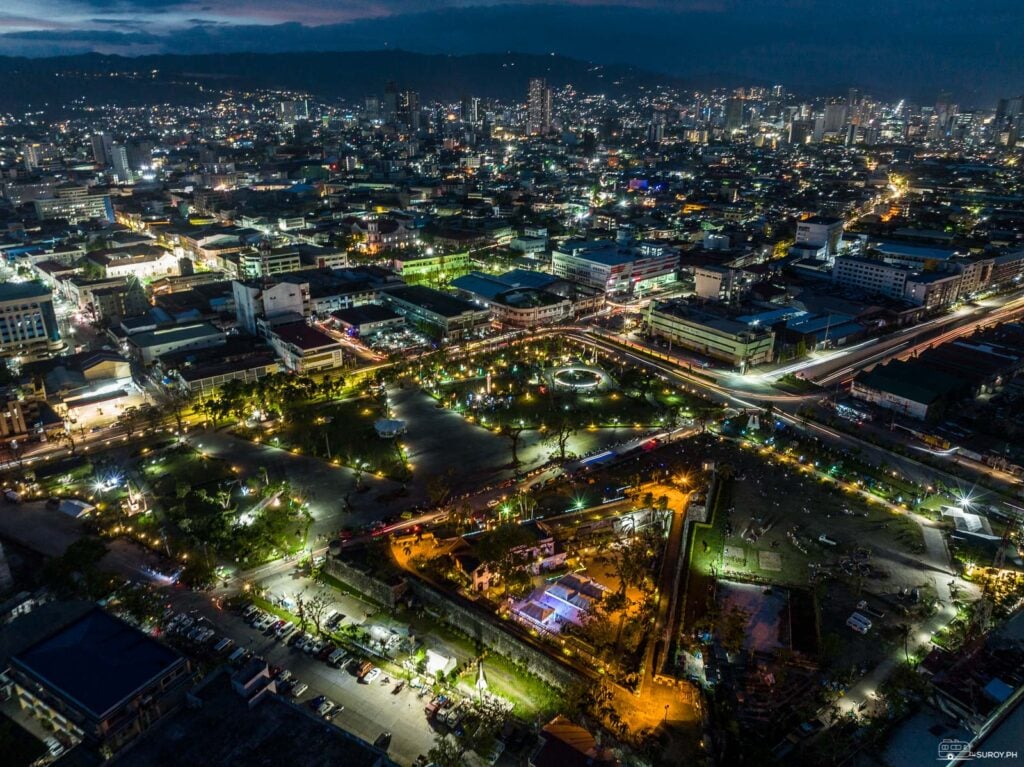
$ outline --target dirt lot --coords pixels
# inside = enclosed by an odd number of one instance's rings
[[[917,553],[924,550],[920,529],[915,522],[876,503],[867,503],[804,468],[764,451],[741,447],[735,443],[714,441],[707,445],[705,457],[716,461],[721,475],[733,477],[724,484],[722,497],[710,525],[695,528],[686,609],[687,631],[700,620],[713,588],[712,571],[720,577],[752,582],[813,588],[820,607],[822,641],[826,656],[831,656],[839,669],[876,663],[887,650],[881,638],[894,639],[896,624],[907,619],[902,613],[914,610],[909,595],[900,599],[901,592],[919,588],[920,604],[929,598]],[[867,600],[871,609],[885,617],[871,616],[875,629],[865,637],[855,633],[844,624],[860,600]]]

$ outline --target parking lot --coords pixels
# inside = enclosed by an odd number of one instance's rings
[[[322,694],[344,708],[331,720],[338,726],[373,744],[383,731],[393,733],[388,752],[392,759],[403,765],[412,764],[419,755],[427,753],[434,743],[434,731],[422,710],[430,697],[418,698],[417,691],[406,685],[397,695],[392,693],[394,682],[382,684],[383,675],[372,684],[361,684],[349,668],[335,668],[287,644],[252,628],[239,613],[211,601],[207,596],[190,592],[179,592],[172,601],[176,611],[200,615],[215,629],[217,637],[225,636],[233,640],[236,645],[264,658],[268,664],[290,670],[294,678],[309,686],[296,700],[303,705]]]

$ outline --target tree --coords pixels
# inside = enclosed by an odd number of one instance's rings
[[[316,634],[320,634],[322,629],[321,624],[330,603],[328,593],[321,589],[307,597],[301,594],[296,597],[296,603],[300,610],[300,618],[304,616],[308,620],[313,623]]]
[[[117,420],[118,425],[122,427],[126,432],[129,439],[134,433],[141,421],[142,415],[138,406],[129,406],[122,411]]]
[[[63,554],[48,561],[43,567],[43,577],[47,584],[61,596],[71,597],[99,598],[108,587],[109,578],[100,572],[98,568],[100,562],[107,553],[107,547],[103,541],[95,537],[84,537],[70,544]]]
[[[560,461],[565,462],[566,458],[568,441],[577,432],[578,428],[568,417],[560,417],[555,423],[545,440],[546,443],[554,445],[557,449]]]
[[[175,422],[176,430],[180,433],[184,427],[184,422],[185,410],[192,400],[191,396],[185,389],[175,389],[170,392],[167,403],[167,408]]]
[[[70,455],[73,456],[76,454],[77,444],[72,431],[71,428],[67,428],[65,431],[61,431],[57,437],[58,443],[66,443],[69,448]]]
[[[516,523],[504,523],[481,535],[478,540],[477,553],[482,561],[486,563],[489,569],[498,576],[503,588],[503,593],[507,593],[512,588],[520,587],[529,582],[529,576],[526,570],[528,562],[528,548],[535,540],[529,530]]]
[[[738,654],[743,647],[749,615],[747,611],[739,607],[734,607],[724,614],[719,629],[719,635],[723,648],[731,654]]]
[[[524,430],[524,426],[508,425],[501,432],[510,440],[511,454],[511,461],[512,467],[518,477],[520,462],[518,452],[521,434]]]
[[[902,638],[905,655],[905,661],[909,664],[910,662],[909,649],[909,640],[912,633],[912,628],[910,624],[902,622],[896,626],[898,635],[898,636]]]
[[[432,505],[436,507],[442,507],[449,500],[452,490],[452,484],[455,477],[456,473],[454,468],[450,468],[442,474],[431,476],[428,480],[426,486],[426,490],[428,498]]]

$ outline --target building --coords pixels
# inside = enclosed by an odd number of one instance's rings
[[[962,395],[964,387],[961,380],[915,360],[905,361],[893,361],[858,374],[852,382],[851,393],[853,397],[917,420],[932,421],[941,418],[947,407]]]
[[[114,215],[108,194],[92,194],[87,187],[69,183],[56,187],[54,197],[37,199],[33,202],[37,217],[41,220],[62,219],[72,224],[97,219],[101,219],[114,222]]]
[[[877,259],[857,256],[840,256],[833,261],[832,282],[846,288],[858,289],[870,295],[878,295],[923,307],[928,310],[936,310],[952,306],[963,294],[978,290],[978,282],[984,274],[983,266],[951,264],[951,270],[916,270],[905,263],[891,263]],[[965,274],[968,281],[965,288]]]
[[[589,731],[559,715],[542,728],[538,744],[530,756],[528,763],[529,767],[619,767],[620,763],[609,749],[603,748]]]
[[[552,251],[551,272],[556,276],[601,290],[608,294],[642,294],[662,285],[676,282],[679,263],[678,253],[667,245],[656,243],[624,244],[610,240],[585,241],[581,240],[570,240]]]
[[[310,286],[308,282],[297,282],[283,281],[274,283],[254,281],[245,282],[234,281],[232,286],[235,300],[236,315],[239,327],[251,335],[258,335],[261,322],[268,322],[272,324],[275,319],[288,322],[309,317],[311,310]]]
[[[308,767],[339,765],[346,767],[398,767],[384,752],[320,717],[306,705],[295,703],[278,694],[267,665],[263,662],[247,666],[233,674],[225,669],[213,672],[187,694],[186,704],[165,721],[140,738],[131,749],[115,757],[111,767],[166,767],[168,763],[196,765],[304,765]]]
[[[60,162],[59,150],[53,144],[35,142],[22,144],[22,152],[23,162],[26,170],[30,171],[56,169]]]
[[[240,276],[245,279],[255,279],[300,270],[303,266],[299,248],[279,248],[261,247],[253,249],[246,250],[238,254]]]
[[[385,306],[374,304],[365,304],[360,306],[339,310],[332,313],[333,324],[344,332],[354,337],[360,337],[369,336],[385,330],[397,329],[405,325],[405,317]]]
[[[527,328],[553,324],[572,317],[574,312],[573,302],[568,297],[527,285],[518,285],[515,280],[473,272],[453,281],[451,285],[464,295],[480,305],[491,309],[493,319],[504,324]],[[556,280],[544,274],[551,283]]]
[[[811,247],[824,250],[825,259],[830,259],[838,253],[840,241],[842,237],[844,228],[843,220],[839,218],[820,216],[813,216],[797,223],[795,242],[798,246]]]
[[[749,326],[741,322],[691,306],[682,301],[676,300],[667,302],[652,302],[648,316],[649,332],[656,337],[664,338],[674,345],[697,352],[705,356],[729,363],[742,369],[770,362],[773,358],[774,334],[771,329]]]
[[[146,245],[139,247],[91,252],[86,259],[101,270],[106,278],[125,277],[133,277],[139,280],[170,276],[177,276],[180,272],[178,259],[171,253],[159,247]]]
[[[390,266],[409,284],[442,284],[469,271],[471,262],[468,251],[444,253],[428,249],[423,252],[413,252],[397,255],[389,261]]]
[[[528,89],[528,116],[527,131],[529,135],[546,135],[551,132],[552,116],[552,92],[544,78],[530,78]]]
[[[248,383],[278,372],[282,369],[275,352],[257,339],[245,336],[229,337],[225,345],[199,350],[191,350],[163,355],[159,361],[160,369],[166,377],[176,380],[181,389],[191,394],[204,394],[214,391],[230,381],[235,380]]]
[[[917,306],[922,306],[929,310],[940,309],[948,307],[955,303],[961,295],[963,280],[962,275],[958,273],[932,272],[925,272],[911,275],[907,278],[904,293],[904,299]]]
[[[733,268],[710,265],[694,267],[695,293],[700,298],[713,301],[730,302],[739,297],[742,272]]]
[[[191,685],[191,669],[187,659],[128,624],[95,607],[85,614],[11,657],[7,674],[14,684],[15,695],[21,708],[49,724],[53,731],[73,741],[84,740],[93,746],[117,750],[181,703]]]
[[[422,331],[444,342],[464,340],[476,335],[488,325],[490,320],[490,311],[458,297],[423,286],[410,285],[386,289],[382,294],[384,302],[406,318],[406,324]]]
[[[66,346],[62,339],[53,304],[52,293],[42,282],[34,281],[22,283],[0,283],[0,357],[19,357],[30,360],[45,358],[61,352]]]
[[[726,100],[724,112],[724,127],[727,132],[736,131],[742,127],[744,119],[744,100],[737,97],[731,97]]]
[[[341,344],[326,334],[302,321],[271,326],[266,329],[268,340],[285,368],[295,373],[302,374],[339,367],[343,364],[343,354]]]
[[[881,260],[857,256],[842,256],[834,260],[832,271],[832,282],[844,288],[856,289],[870,295],[878,295],[897,300],[903,300],[906,290],[907,279],[913,273],[908,266],[889,264]]]
[[[153,364],[157,358],[165,354],[188,350],[203,349],[224,344],[226,339],[223,332],[208,322],[179,325],[137,333],[129,337],[126,342],[128,348],[135,358],[147,365]]]

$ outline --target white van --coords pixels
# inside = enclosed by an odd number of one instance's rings
[[[872,627],[871,621],[858,612],[853,612],[847,621],[847,625],[854,630],[862,634],[867,634]]]

